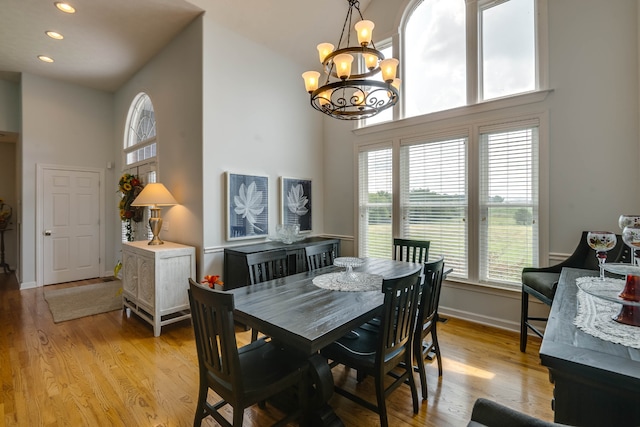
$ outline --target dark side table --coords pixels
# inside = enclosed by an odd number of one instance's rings
[[[4,228],[6,229],[0,229],[0,267],[3,268],[5,274],[7,274],[11,272],[9,265],[5,262],[5,250],[4,233],[9,230],[11,229]]]

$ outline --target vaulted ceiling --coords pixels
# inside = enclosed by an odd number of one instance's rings
[[[332,40],[338,36],[348,5],[347,0],[322,0],[322,3],[308,0],[68,0],[77,12],[71,15],[60,12],[54,5],[54,0],[0,0],[0,79],[18,81],[20,71],[107,91],[115,91],[173,38],[206,9],[211,18],[223,25],[295,60],[316,58],[308,52],[320,41]],[[54,40],[44,35],[49,29],[64,35],[64,40]],[[37,55],[45,55],[54,59],[54,63],[45,63],[37,59]],[[371,0],[362,0],[360,9],[364,10]]]

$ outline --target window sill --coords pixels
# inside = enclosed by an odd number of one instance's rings
[[[510,285],[491,283],[482,283],[467,281],[455,278],[447,278],[445,282],[447,286],[463,290],[478,292],[496,295],[516,297],[520,298],[521,290],[521,286],[515,285]]]
[[[543,102],[554,89],[546,89],[490,100],[475,104],[463,106],[451,109],[403,119],[373,125],[354,129],[353,131],[357,136],[377,133],[383,131],[391,130],[434,122],[476,114],[508,108],[511,108]]]

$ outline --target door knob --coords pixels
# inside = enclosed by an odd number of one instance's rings
[[[44,233],[45,236],[50,236],[52,235],[52,231],[50,230],[45,230]]]

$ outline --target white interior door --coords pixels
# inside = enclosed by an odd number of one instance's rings
[[[100,176],[99,172],[55,169],[44,169],[43,174],[43,207],[42,211],[43,229],[42,259],[43,263],[43,285],[100,277]]]

